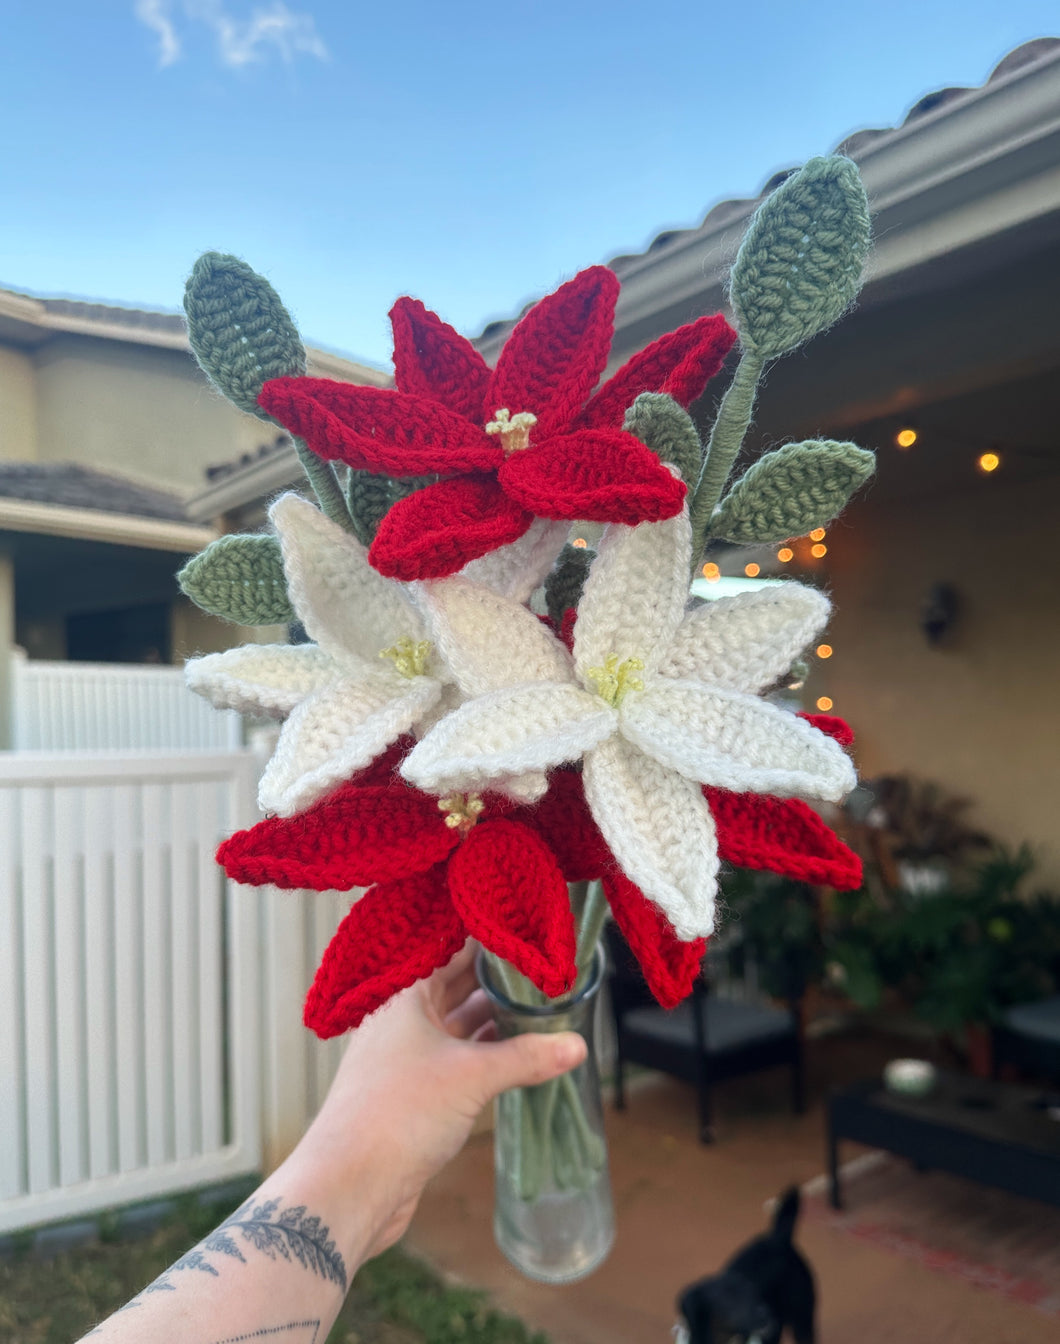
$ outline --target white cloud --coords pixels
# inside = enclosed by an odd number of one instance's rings
[[[159,45],[159,67],[169,66],[179,59],[181,52],[181,45],[169,12],[170,7],[169,0],[136,0],[135,14],[138,19],[157,34]]]
[[[312,15],[291,11],[283,0],[274,0],[270,6],[255,6],[248,18],[233,17],[220,0],[136,0],[135,16],[158,35],[159,43],[159,64],[163,67],[175,63],[183,51],[175,13],[179,13],[185,24],[197,23],[207,28],[216,40],[218,55],[223,64],[237,68],[265,61],[272,54],[289,63],[302,54],[325,62],[330,55],[318,33]]]

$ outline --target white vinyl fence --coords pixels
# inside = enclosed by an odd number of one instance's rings
[[[260,1073],[262,1028],[259,973],[260,897],[226,882],[213,858],[216,843],[234,828],[254,822],[255,763],[249,753],[151,755],[0,752],[0,1233],[259,1170],[261,1163]]]
[[[185,686],[183,670],[176,667],[31,660],[17,655],[12,662],[12,746],[17,750],[195,750],[222,751],[239,749],[243,740],[240,716],[233,711],[218,711]]]

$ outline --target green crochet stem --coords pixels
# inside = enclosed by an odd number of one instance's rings
[[[301,439],[295,438],[294,443],[301,465],[323,512],[330,520],[350,533],[356,531],[332,465],[315,455]]]
[[[692,538],[692,573],[696,572],[709,533],[711,517],[719,501],[751,420],[757,387],[764,365],[762,357],[744,350],[732,380],[722,399],[706,449],[704,467],[690,507],[690,518]]]
[[[597,880],[589,883],[579,922],[576,962],[579,971],[575,989],[579,988],[591,970],[595,954],[609,910],[608,903],[601,882]]]

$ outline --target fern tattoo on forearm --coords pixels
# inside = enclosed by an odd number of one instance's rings
[[[176,1286],[169,1278],[175,1271],[198,1270],[218,1277],[219,1270],[209,1255],[221,1255],[247,1263],[237,1238],[274,1260],[296,1261],[304,1268],[335,1284],[345,1293],[347,1289],[347,1272],[343,1258],[329,1235],[329,1228],[316,1216],[308,1215],[306,1205],[293,1206],[280,1211],[280,1198],[266,1200],[256,1205],[252,1196],[201,1242],[178,1260],[145,1291],[173,1291]]]

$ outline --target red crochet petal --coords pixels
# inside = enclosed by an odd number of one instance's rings
[[[451,898],[469,933],[487,949],[511,963],[551,998],[571,990],[576,977],[576,936],[567,887],[553,854],[533,831],[513,820],[480,821],[450,858],[447,873]]]
[[[577,609],[575,605],[566,609],[562,616],[559,634],[559,638],[566,648],[573,654],[573,645],[575,628],[577,621]]]
[[[405,757],[417,743],[413,735],[403,735],[395,740],[386,750],[366,767],[351,777],[350,783],[360,785],[374,785],[407,788],[406,782],[397,774],[398,768]]]
[[[398,299],[389,314],[394,337],[395,382],[399,391],[434,400],[477,425],[482,425],[490,418],[483,406],[491,372],[482,357],[471,343],[417,300],[405,297]]]
[[[490,415],[505,407],[513,414],[532,411],[538,418],[531,438],[538,440],[567,429],[601,376],[607,360],[613,328],[614,309],[619,290],[618,278],[606,267],[596,266],[585,270],[531,308],[513,330],[500,354],[487,391],[486,408]]]
[[[496,469],[505,456],[500,446],[489,439],[483,429],[428,398],[387,389],[302,377],[281,377],[264,383],[258,403],[294,434],[304,439],[314,453],[327,460],[339,460],[354,468],[398,477],[437,473],[446,474]]]
[[[580,771],[560,768],[550,775],[548,793],[532,807],[519,808],[515,818],[538,832],[554,855],[566,880],[572,882],[597,878],[614,862],[585,801]]]
[[[511,498],[536,515],[548,518],[620,523],[630,525],[672,517],[680,511],[686,494],[685,484],[660,463],[659,458],[630,434],[613,430],[587,430],[559,437],[510,455],[500,469],[498,479]]]
[[[307,997],[304,1010],[304,1024],[324,1039],[355,1027],[392,996],[447,963],[466,941],[465,931],[448,898],[442,867],[419,875],[372,887],[351,909],[328,946]]]
[[[704,786],[702,790],[716,822],[719,856],[723,861],[736,866],[768,871],[806,883],[828,885],[841,890],[855,890],[862,881],[862,862],[805,802],[796,799],[781,800],[765,795],[735,792]]]
[[[670,395],[685,408],[701,395],[708,380],[718,372],[736,338],[736,333],[721,314],[714,314],[681,327],[657,340],[635,355],[612,376],[590,400],[574,422],[578,428],[621,428],[626,410],[642,392],[660,392]]]
[[[678,939],[664,914],[621,872],[613,871],[604,878],[603,885],[614,918],[639,964],[649,989],[664,1008],[672,1009],[688,996],[700,971],[707,944],[703,937],[685,943]]]
[[[851,746],[855,739],[855,734],[847,722],[839,716],[824,714],[812,714],[799,712],[798,716],[806,721],[823,733],[831,737],[844,747]]]
[[[289,818],[273,817],[230,837],[217,850],[217,859],[231,879],[250,885],[270,884],[285,889],[345,890],[425,871],[446,857],[457,842],[456,832],[446,826],[435,799],[409,787],[345,785],[305,812]]]
[[[381,574],[405,581],[440,578],[453,574],[471,560],[518,539],[530,526],[534,516],[507,496],[495,478],[488,475],[476,474],[432,484],[395,503],[383,518],[369,551],[369,561]]]

